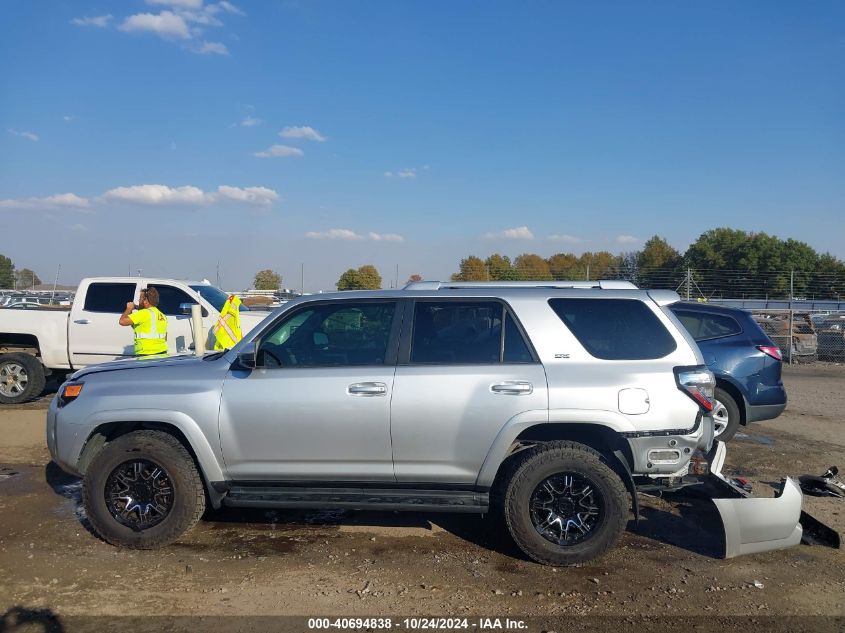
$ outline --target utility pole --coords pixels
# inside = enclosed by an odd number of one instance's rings
[[[56,276],[55,277],[54,282],[50,303],[52,304],[54,300],[56,289],[57,284],[61,267],[60,263],[57,268]]]
[[[398,289],[399,269],[399,265],[397,262],[396,267],[395,283],[394,288]]]
[[[220,289],[220,263],[218,259],[216,267],[216,287]]]
[[[791,269],[790,274],[790,284],[789,307],[789,325],[787,341],[789,360],[789,364],[793,365],[793,338],[794,312],[793,308],[794,290],[794,269]]]
[[[141,277],[142,273],[142,269],[138,268],[140,269],[137,269],[137,276],[140,277]]]
[[[301,263],[301,282],[300,286],[301,290],[300,294],[304,296],[304,263]]]

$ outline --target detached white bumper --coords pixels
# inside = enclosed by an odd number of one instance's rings
[[[726,456],[725,443],[718,442],[711,464],[710,481],[722,496],[712,498],[720,515],[725,530],[725,557],[730,558],[740,555],[782,549],[801,543],[803,531],[800,521],[803,496],[799,487],[791,478],[785,478],[781,492],[773,498],[753,498],[744,490],[732,484],[720,473]]]

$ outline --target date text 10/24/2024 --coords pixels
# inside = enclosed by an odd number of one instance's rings
[[[524,620],[507,618],[484,617],[476,618],[420,617],[392,618],[388,617],[356,618],[308,618],[308,630],[349,629],[389,630],[394,629],[419,630],[473,630],[477,631],[520,630],[525,630],[529,627]]]

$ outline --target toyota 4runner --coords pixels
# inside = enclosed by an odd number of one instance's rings
[[[601,555],[621,537],[632,507],[636,516],[637,490],[674,489],[689,482],[688,472],[708,466],[700,456],[713,445],[713,376],[705,367],[698,347],[667,306],[679,299],[674,292],[639,290],[627,282],[471,283],[416,282],[401,290],[332,293],[298,298],[267,317],[232,350],[201,356],[111,363],[83,369],[61,387],[48,412],[47,437],[52,457],[63,469],[83,477],[83,503],[92,526],[108,543],[135,548],[152,548],[171,543],[197,522],[207,506],[366,509],[487,513],[498,509],[519,548],[537,562],[556,565],[576,564]],[[726,499],[720,508],[728,535],[728,555],[796,544],[801,495],[786,485],[780,499],[752,500],[779,503],[749,512],[762,527],[742,525],[746,515]]]

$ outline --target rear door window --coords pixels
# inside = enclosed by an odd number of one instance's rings
[[[91,283],[87,288],[83,310],[90,312],[122,314],[128,302],[133,301],[136,285],[132,283]]]
[[[681,310],[672,310],[696,341],[700,341],[734,335],[741,333],[742,329],[738,322],[730,316],[710,313],[699,313]]]
[[[607,360],[642,360],[662,358],[676,349],[675,340],[658,318],[644,302],[634,299],[561,299],[549,299],[550,306],[592,357]]]

